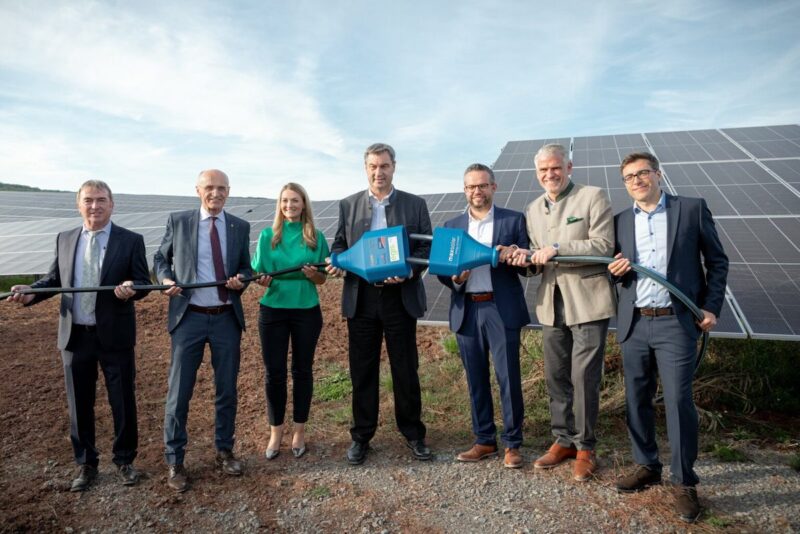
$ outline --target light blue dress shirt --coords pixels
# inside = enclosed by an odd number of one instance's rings
[[[89,242],[89,230],[84,226],[78,241],[74,261],[72,287],[82,287],[84,253]],[[91,294],[89,293],[75,293],[72,308],[73,323],[84,325],[96,325],[96,318],[94,313],[86,315],[81,308],[81,299]],[[102,266],[108,244],[112,222],[109,221],[102,229],[97,231],[96,238],[100,248],[99,266],[97,267],[102,276]]]
[[[211,214],[201,207],[200,212],[200,220],[198,225],[197,268],[196,282],[209,282],[217,280],[212,256],[210,234]],[[190,298],[190,303],[197,306],[210,307],[220,306],[229,302],[223,302],[219,299],[217,287],[194,289]],[[227,267],[226,254],[227,230],[225,212],[221,211],[217,216],[216,226],[220,241],[221,250],[224,263]]]
[[[666,200],[665,194],[663,192],[655,209],[649,213],[643,210],[635,203],[633,207],[634,213],[636,248],[636,257],[634,261],[657,272],[666,278],[667,272],[667,225]],[[635,306],[642,308],[663,308],[672,306],[669,291],[658,283],[640,275],[637,280],[637,297]]]

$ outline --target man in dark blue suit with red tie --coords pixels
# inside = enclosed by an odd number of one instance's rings
[[[485,165],[477,163],[469,166],[464,173],[464,191],[469,205],[465,213],[445,223],[445,227],[463,229],[478,241],[501,251],[501,263],[495,268],[485,265],[452,277],[439,276],[439,280],[452,289],[449,319],[450,329],[455,332],[467,379],[470,397],[473,429],[476,439],[472,448],[457,455],[457,461],[474,462],[497,455],[496,430],[489,374],[489,353],[491,353],[500,392],[503,421],[502,437],[505,447],[504,467],[517,468],[522,467],[522,458],[519,451],[522,441],[522,427],[524,412],[521,384],[519,350],[521,328],[530,322],[522,286],[518,277],[526,271],[502,263],[516,247],[528,249],[529,243],[523,213],[493,206],[493,197],[497,188],[493,171]]]
[[[660,189],[661,173],[658,160],[651,153],[632,153],[624,158],[620,167],[624,184],[635,205],[614,216],[616,261],[609,265],[609,270],[619,281],[617,339],[622,344],[626,391],[627,421],[637,469],[616,482],[620,492],[635,492],[661,482],[662,467],[655,438],[653,398],[657,387],[656,376],[661,378],[671,454],[671,478],[676,487],[676,511],[682,520],[693,523],[699,515],[700,509],[695,486],[699,480],[693,468],[698,448],[698,418],[692,395],[692,385],[696,356],[696,343],[701,331],[709,331],[715,326],[725,298],[728,259],[721,245],[711,213],[703,199],[669,195]],[[685,294],[702,309],[704,319],[697,322],[687,307],[654,282],[637,276],[630,266],[631,260],[658,272]]]

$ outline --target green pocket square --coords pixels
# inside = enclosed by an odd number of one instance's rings
[[[567,219],[567,225],[583,220],[583,218],[571,216],[570,215]]]

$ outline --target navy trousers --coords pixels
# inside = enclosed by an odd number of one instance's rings
[[[463,325],[456,337],[466,374],[471,404],[472,424],[477,443],[484,445],[495,445],[497,429],[494,420],[494,411],[489,372],[489,352],[494,366],[496,379],[499,386],[503,423],[502,439],[507,448],[519,448],[522,443],[522,427],[524,416],[524,405],[522,393],[519,355],[520,329],[506,329],[494,301],[476,302],[466,299]]]
[[[230,310],[218,315],[209,315],[189,310],[172,334],[172,349],[164,423],[165,458],[169,465],[183,464],[188,436],[186,427],[190,401],[192,397],[198,369],[202,361],[206,344],[210,345],[216,392],[215,401],[215,446],[217,450],[233,450],[237,406],[237,380],[240,362],[241,329],[234,312]]]
[[[661,467],[655,433],[655,418],[653,400],[657,386],[657,373],[660,377],[664,395],[667,429],[671,452],[671,478],[674,483],[693,487],[699,480],[693,468],[698,452],[698,417],[692,394],[692,384],[696,354],[696,339],[688,335],[675,316],[647,317],[635,314],[631,332],[627,340],[622,343],[627,409],[627,421],[635,463],[660,471]]]

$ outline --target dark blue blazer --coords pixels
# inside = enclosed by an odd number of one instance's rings
[[[491,269],[491,278],[495,303],[507,329],[517,329],[531,323],[520,278],[527,270],[500,263],[496,268]],[[507,246],[515,244],[521,248],[529,249],[529,242],[524,215],[519,212],[495,206],[492,246],[502,245]],[[461,329],[464,317],[466,283],[456,289],[450,277],[438,276],[439,281],[452,289],[449,316],[449,327],[455,333]],[[469,222],[467,211],[465,213],[448,221],[443,225],[447,228],[459,228],[467,231]]]
[[[711,212],[703,199],[666,195],[667,231],[667,279],[690,298],[700,308],[719,316],[724,300],[728,267],[728,260],[718,236]],[[636,298],[637,273],[631,271],[618,280],[617,338],[619,342],[625,341],[630,334]],[[621,252],[624,257],[634,261],[636,257],[636,246],[633,208],[629,208],[615,215],[615,254]],[[679,321],[690,336],[697,339],[700,332],[695,323],[695,318],[686,306],[676,299],[672,298],[673,305]]]

